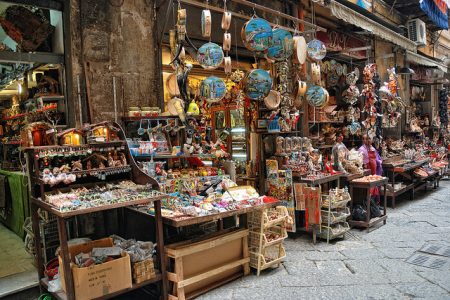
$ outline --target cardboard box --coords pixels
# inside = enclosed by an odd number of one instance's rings
[[[125,252],[122,253],[122,257],[105,263],[83,268],[78,267],[73,261],[74,256],[82,252],[86,253],[97,247],[109,247],[113,246],[113,242],[111,238],[103,239],[69,247],[69,252],[71,259],[71,269],[73,276],[75,295],[77,300],[91,299],[101,297],[124,289],[131,288],[132,284],[130,256]],[[64,276],[65,271],[63,267],[61,255],[59,259],[61,281],[63,290],[66,291]]]

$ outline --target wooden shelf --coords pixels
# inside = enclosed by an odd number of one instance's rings
[[[153,156],[153,159],[168,159],[187,158],[202,158],[207,159],[216,158],[214,155],[210,154],[204,154],[184,155],[172,155],[168,154],[170,155],[141,155],[133,156],[133,158],[138,159],[151,159]]]
[[[88,208],[65,212],[61,212],[51,205],[41,200],[31,197],[33,203],[39,207],[45,210],[50,212],[58,217],[63,218],[69,218],[75,216],[97,212],[103,211],[141,204],[145,204],[160,200],[169,196],[162,194],[151,198],[138,199],[132,201],[128,201],[95,207]]]
[[[388,178],[385,178],[380,180],[367,182],[355,181],[351,181],[350,183],[353,187],[360,188],[370,188],[378,186],[381,186],[388,183]]]
[[[162,277],[160,273],[157,273],[155,278],[150,279],[137,284],[133,284],[131,288],[129,288],[116,292],[101,297],[96,299],[110,299],[119,295],[138,289],[143,287],[149,284],[155,283],[161,281]],[[53,295],[52,296],[59,300],[68,300],[67,296],[65,292],[61,290],[62,291],[54,292],[49,292]],[[48,278],[42,278],[40,282],[48,291],[49,282]]]
[[[332,121],[308,121],[309,124],[344,124],[344,122],[342,121],[334,121],[330,120]]]
[[[342,174],[340,173],[332,175],[331,175],[316,179],[301,178],[297,178],[293,180],[295,181],[293,182],[304,183],[315,186],[327,183],[332,181],[339,180]],[[294,177],[295,175],[295,171],[293,175]]]
[[[123,117],[121,118],[123,122],[132,122],[144,120],[176,120],[176,119],[180,120],[181,119],[177,116],[139,116],[131,117],[127,116],[129,117]],[[192,116],[186,115],[186,119],[201,119],[202,117],[201,115],[197,116]]]
[[[283,131],[277,132],[260,131],[256,130],[258,131],[251,131],[251,133],[254,133],[267,135],[271,135],[288,134],[300,134],[303,132],[301,131],[293,131],[281,132]]]
[[[56,145],[40,146],[24,147],[23,150],[29,151],[33,150],[37,152],[41,150],[62,150],[66,149],[79,150],[87,149],[93,147],[110,147],[113,145],[126,145],[126,141],[125,141],[119,140],[121,141],[115,141],[99,143],[92,143],[81,145],[72,146],[70,145],[64,146]]]
[[[7,121],[17,119],[24,117],[25,117],[32,114],[37,113],[53,110],[57,110],[57,107],[52,107],[54,106],[46,108],[35,110],[37,111],[32,112],[19,114],[1,119],[1,121]]]
[[[385,194],[389,197],[396,197],[414,188],[415,184],[413,183],[412,183],[398,190],[394,191],[387,189],[386,191],[382,190],[381,189],[381,193],[384,195]]]

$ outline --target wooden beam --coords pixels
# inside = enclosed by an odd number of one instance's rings
[[[31,53],[12,52],[6,51],[0,51],[0,62],[9,62],[32,63],[45,63],[60,64],[64,63],[64,56],[59,54],[39,52]]]

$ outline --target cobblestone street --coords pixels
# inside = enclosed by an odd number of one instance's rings
[[[367,299],[410,299],[414,298],[433,299],[450,299],[450,258],[423,253],[424,255],[445,260],[446,264],[440,270],[413,265],[404,261],[426,244],[450,245],[450,181],[441,181],[440,187],[436,190],[427,193],[417,192],[415,201],[406,200],[400,201],[396,209],[388,209],[387,225],[372,229],[370,233],[356,229],[351,230],[344,240],[339,240],[328,245],[323,240],[314,245],[310,236],[303,234],[285,241],[287,255],[283,267],[263,272],[259,278],[253,275],[236,280],[201,297],[201,299]]]

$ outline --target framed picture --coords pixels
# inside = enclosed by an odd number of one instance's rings
[[[266,119],[257,119],[257,129],[267,129],[268,124],[268,120]]]

